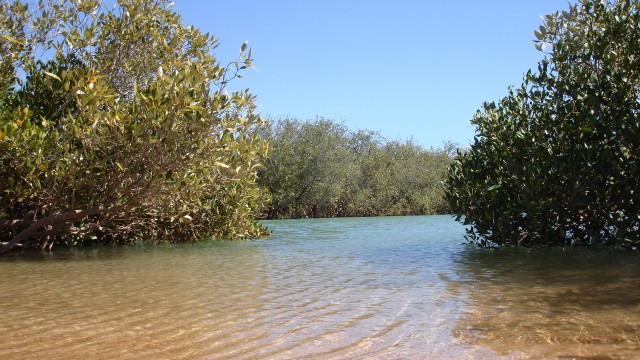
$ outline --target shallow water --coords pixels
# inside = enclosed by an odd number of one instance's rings
[[[0,358],[168,358],[252,359],[437,358],[516,358],[603,359],[636,358],[640,355],[640,260],[639,252],[543,249],[483,251],[463,244],[464,229],[447,216],[266,221],[275,234],[267,240],[209,242],[174,246],[105,248],[76,251],[56,251],[51,254],[13,255],[0,258]]]

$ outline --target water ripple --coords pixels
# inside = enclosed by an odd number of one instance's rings
[[[474,252],[460,245],[462,229],[448,217],[395,218],[288,221],[268,223],[276,232],[272,239],[240,242],[217,242],[168,247],[124,248],[61,252],[47,255],[5,257],[0,260],[0,359],[48,358],[133,359],[147,358],[176,359],[372,359],[580,357],[607,356],[614,358],[631,358],[640,351],[640,265],[628,255],[603,256],[575,255],[553,259],[556,254]]]

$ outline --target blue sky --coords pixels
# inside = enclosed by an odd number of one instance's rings
[[[248,89],[256,95],[260,113],[275,118],[289,116],[301,119],[312,119],[319,116],[343,122],[351,129],[371,129],[393,139],[412,139],[426,147],[438,147],[445,141],[453,141],[465,146],[473,140],[474,129],[468,122],[485,101],[495,101],[505,95],[509,85],[519,85],[525,72],[536,67],[543,55],[533,47],[534,32],[542,23],[540,16],[569,8],[566,0],[413,1],[405,0],[382,1],[338,0],[246,0],[242,1],[196,0],[175,0],[175,8],[183,17],[184,21],[214,35],[221,42],[216,52],[221,62],[226,63],[235,60],[243,42],[248,41],[253,53],[254,65],[260,71],[246,70],[243,79],[235,81],[232,89]]]

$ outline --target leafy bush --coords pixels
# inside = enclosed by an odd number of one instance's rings
[[[217,46],[215,38],[183,23],[166,0],[121,0],[110,9],[93,0],[78,1],[63,0],[48,2],[0,2],[0,87],[0,252],[5,252],[18,245],[45,248],[57,243],[71,245],[98,242],[126,242],[141,239],[152,241],[177,241],[192,240],[206,236],[241,237],[261,235],[264,231],[253,217],[261,210],[265,196],[255,183],[255,170],[265,146],[253,133],[264,122],[254,113],[253,96],[246,92],[225,93],[224,87],[239,71],[251,65],[251,52],[243,44],[240,59],[226,67],[221,66],[211,51]]]
[[[528,72],[522,85],[497,102],[486,103],[471,121],[477,126],[475,141],[467,152],[459,153],[448,173],[446,198],[454,212],[469,227],[468,238],[482,246],[515,244],[526,245],[556,244],[637,246],[640,233],[640,182],[640,123],[638,118],[640,107],[640,1],[616,1],[584,0],[565,11],[547,16],[536,35],[536,46],[548,55],[539,64],[537,73]]]

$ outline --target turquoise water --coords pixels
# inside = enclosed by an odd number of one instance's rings
[[[464,228],[447,216],[431,216],[268,221],[264,223],[275,232],[269,239],[245,241],[217,241],[171,246],[128,247],[67,251],[58,250],[50,254],[14,255],[0,258],[0,358],[204,358],[209,359],[480,358],[635,358],[640,352],[640,265],[638,252],[547,249],[481,250],[463,243]]]

